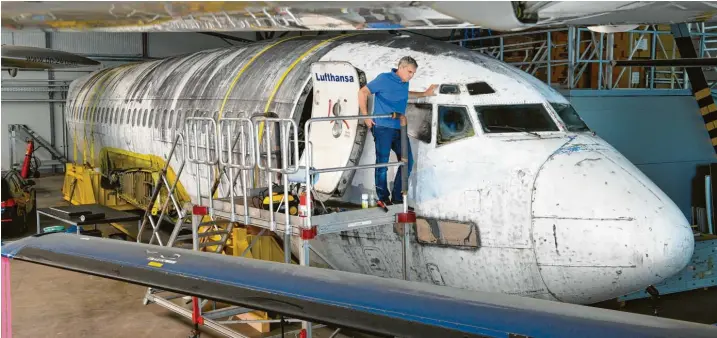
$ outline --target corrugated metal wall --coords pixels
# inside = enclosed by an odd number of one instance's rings
[[[74,33],[58,32],[56,33],[51,33],[52,44],[51,48],[64,51],[81,54],[98,55],[117,55],[138,56],[142,55],[142,33],[111,33],[107,32],[87,33]]]
[[[17,33],[6,31],[2,31],[2,44],[13,45],[17,45],[39,47],[45,47],[45,32],[27,32]]]

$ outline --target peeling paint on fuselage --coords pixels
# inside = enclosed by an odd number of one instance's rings
[[[442,146],[410,139],[416,163],[410,179],[409,198],[420,217],[474,224],[478,232],[479,247],[454,247],[412,242],[409,259],[411,279],[440,285],[588,304],[621,295],[660,281],[684,267],[692,253],[692,240],[687,221],[671,200],[610,145],[589,133],[569,133],[548,103],[569,103],[556,91],[529,75],[503,63],[455,45],[425,39],[378,35],[358,35],[329,42],[298,62],[285,77],[268,110],[299,121],[302,108],[295,105],[310,78],[309,67],[315,61],[347,61],[364,71],[369,81],[388,70],[404,55],[412,55],[420,66],[409,87],[420,92],[433,83],[487,82],[496,93],[472,97],[440,95],[428,102],[468,106],[473,127],[479,126],[472,105],[543,103],[561,131],[540,133],[539,137],[524,133],[485,134],[477,127],[474,136]],[[68,126],[82,154],[83,139],[94,140],[94,154],[87,154],[88,161],[96,159],[102,147],[116,147],[138,153],[167,155],[175,132],[180,131],[184,116],[217,117],[225,97],[239,71],[257,53],[273,42],[264,43],[205,51],[183,56],[125,66],[80,78],[70,86]],[[391,224],[344,233],[320,236],[311,244],[317,258],[339,269],[401,279],[402,236]],[[273,46],[248,66],[227,97],[222,117],[236,117],[263,113],[274,87],[290,65],[305,52],[327,38],[322,36],[290,39]],[[355,202],[362,192],[373,191],[373,169],[357,172],[344,198]],[[195,166],[190,164],[180,178],[184,188],[195,198],[197,177],[206,178],[206,172],[196,173]],[[359,164],[371,164],[375,159],[373,140],[369,132]],[[84,109],[96,107],[95,116]],[[181,163],[170,162],[175,170]]]

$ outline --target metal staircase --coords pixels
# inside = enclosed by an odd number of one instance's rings
[[[183,131],[177,134],[172,144],[167,161],[154,187],[138,236],[139,242],[145,229],[153,231],[149,243],[195,250],[208,251],[223,254],[235,226],[239,224],[261,228],[261,234],[268,231],[283,235],[284,263],[291,263],[291,237],[300,238],[300,265],[309,265],[310,241],[319,235],[388,224],[411,223],[407,205],[407,176],[404,171],[404,205],[391,205],[385,209],[375,208],[312,215],[312,177],[320,173],[394,166],[405,166],[406,162],[398,162],[317,169],[313,168],[312,156],[313,148],[310,139],[310,126],[315,123],[372,118],[391,118],[391,116],[346,116],[309,119],[304,126],[304,159],[300,162],[298,128],[294,119],[269,117],[259,113],[250,118],[213,118],[199,112],[184,120]],[[225,325],[257,322],[250,320],[232,320],[233,316],[254,311],[236,306],[218,308],[215,301],[211,311],[202,311],[208,301],[151,288],[147,289],[143,304],[155,303],[194,321],[196,336],[199,325],[203,324],[228,337],[245,337]],[[195,168],[195,201],[179,201],[176,190],[187,163]],[[288,204],[291,186],[307,192],[306,213],[290,214]],[[268,197],[268,207],[253,205],[250,200],[259,191],[268,190],[268,196],[273,196],[278,175],[282,185],[279,203]],[[167,241],[163,241],[159,232],[162,221],[169,221],[175,225]],[[180,164],[175,178],[171,183],[167,174],[171,160]],[[408,248],[409,231],[404,231],[404,266]],[[302,321],[302,327],[310,338],[312,325]],[[252,183],[264,187],[249,189],[252,174],[256,174]],[[240,256],[245,255],[254,244],[253,240]],[[404,125],[402,136],[407,143],[407,132]],[[183,305],[172,301],[180,298],[186,300]],[[178,154],[178,149],[183,149],[183,157]],[[271,319],[260,322],[280,322]]]
[[[212,197],[201,195],[203,180],[206,192],[212,187],[211,175],[207,175],[207,180],[199,179],[201,166],[214,166],[218,159],[209,151],[205,152],[205,156],[202,160],[198,155],[200,146],[210,150],[207,140],[216,132],[214,121],[212,118],[188,117],[185,121],[185,133],[177,133],[165,165],[155,186],[138,234],[138,242],[141,242],[141,236],[147,224],[151,225],[152,233],[149,243],[172,247],[222,253],[233,229],[233,220],[216,220],[210,214],[208,222],[202,220],[207,216],[203,209],[194,207],[192,203],[186,203],[180,207],[178,199],[175,193],[179,179],[188,162],[195,165],[197,176],[197,205],[201,205],[205,198],[212,204]],[[188,309],[171,301],[181,298],[190,300],[183,305],[194,303],[194,308],[201,314],[201,323],[228,337],[247,337],[225,326],[229,321],[220,321],[221,318],[231,318],[236,315],[246,313],[253,310],[235,306],[217,308],[217,302],[212,302],[213,310],[201,313],[201,310],[209,301],[152,288],[148,288],[143,301],[144,304],[154,303],[190,319],[194,318],[195,309]],[[164,244],[160,236],[159,228],[162,221],[170,220],[170,200],[174,209],[174,228],[169,238]],[[167,171],[173,157],[180,164],[175,181],[170,183]],[[151,215],[163,187],[166,193],[164,201],[158,211],[159,217]],[[179,157],[177,150],[180,143],[184,146],[184,156]],[[185,135],[193,137],[194,143],[186,140]],[[205,144],[199,143],[200,135],[204,136]],[[210,196],[215,192],[216,186],[212,190]],[[199,335],[197,330],[194,335]]]
[[[27,126],[23,124],[11,124],[7,126],[10,136],[10,145],[11,149],[10,154],[10,167],[14,167],[16,163],[15,155],[17,138],[21,133],[24,134],[35,141],[41,147],[36,148],[35,151],[44,148],[52,155],[53,159],[56,159],[62,166],[68,162],[67,158],[59,151],[53,147],[51,143]],[[54,165],[58,163],[50,163]]]

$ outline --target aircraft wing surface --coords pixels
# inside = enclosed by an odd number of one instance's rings
[[[384,336],[417,337],[574,337],[717,337],[717,327],[662,318],[494,293],[481,293],[432,285],[344,272],[243,258],[101,238],[62,233],[51,233],[25,238],[2,246],[2,257],[21,260],[200,297],[260,310],[274,312],[298,319],[353,329]]]
[[[2,61],[2,68],[21,68],[44,69],[54,69],[80,67],[97,66],[102,64],[97,61],[75,54],[58,50],[44,48],[25,46],[2,45],[1,49]]]
[[[2,3],[2,20],[4,28],[19,29],[125,31],[145,32],[154,31],[216,31],[299,30],[310,31],[333,30],[369,30],[481,28],[508,31],[569,24],[575,25],[659,24],[706,21],[715,17],[716,1],[665,2],[645,1],[494,1],[466,2],[436,1],[378,1],[372,2],[326,1],[244,1],[240,2],[220,1],[205,2],[193,1],[180,2],[174,1],[83,1],[63,2],[7,1]]]

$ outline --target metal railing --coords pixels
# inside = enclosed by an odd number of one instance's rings
[[[299,168],[298,130],[295,120],[288,118],[276,118],[260,116],[254,119],[256,133],[254,134],[256,138],[255,156],[259,160],[262,141],[265,141],[266,150],[267,154],[266,159],[266,166],[262,165],[261,161],[257,160],[256,164],[259,169],[265,172],[268,186],[269,205],[270,215],[270,231],[276,231],[276,222],[274,218],[273,184],[271,173],[282,173],[284,194],[282,201],[285,212],[285,235],[290,235],[292,231],[290,221],[288,183],[288,175],[298,172]],[[280,149],[282,162],[280,167],[272,167],[271,155],[273,147],[272,128],[272,124],[278,124],[280,132]],[[293,164],[289,164],[289,150],[292,143]],[[290,139],[289,134],[290,130],[293,130],[293,138]],[[263,125],[262,130],[258,125]],[[293,139],[294,143],[289,141]],[[281,207],[280,203],[277,209]]]
[[[211,168],[219,162],[217,149],[219,148],[217,124],[213,118],[209,117],[185,117],[185,152],[187,161],[195,164],[196,172],[196,192],[198,205],[202,205],[203,201],[201,185],[201,172],[200,174],[201,165],[207,165],[207,190],[209,194],[207,197],[209,205],[210,215],[213,219],[214,201],[212,189],[212,172]],[[199,148],[203,148],[205,155],[203,160],[199,158]],[[200,134],[202,135],[204,143],[200,143]],[[203,127],[203,131],[200,133],[198,127]],[[212,148],[215,150],[213,153]]]
[[[221,118],[219,121],[219,133],[225,138],[219,141],[219,163],[223,166],[228,169],[230,184],[229,189],[231,208],[231,221],[236,221],[236,207],[234,189],[235,180],[238,175],[234,175],[234,169],[239,170],[241,175],[242,193],[244,209],[244,223],[249,225],[249,210],[247,182],[248,182],[247,171],[253,169],[256,164],[254,136],[254,126],[251,120],[247,118]],[[235,155],[235,146],[239,144],[239,150]],[[236,132],[238,126],[239,132]],[[222,155],[226,153],[226,157]]]
[[[655,89],[655,88],[684,89],[690,88],[685,67],[647,66],[640,66],[644,71],[642,76],[640,72],[634,73],[633,68],[638,66],[627,66],[617,70],[611,63],[616,59],[633,60],[641,49],[652,60],[666,60],[679,58],[677,48],[672,41],[672,32],[668,30],[661,30],[659,25],[642,25],[635,29],[620,33],[597,33],[585,28],[570,27],[451,40],[447,41],[476,51],[515,66],[539,78],[548,84],[570,89],[577,88],[607,89],[624,88]],[[710,26],[703,23],[688,24],[692,38],[699,40],[694,43],[698,57],[710,57],[717,52],[717,26]],[[593,64],[597,66],[597,84],[578,85]],[[553,80],[555,72],[567,70],[567,76],[558,83]],[[628,43],[615,43],[615,34],[627,34]],[[627,83],[621,83],[627,71],[628,75]],[[625,59],[618,52],[627,51]],[[566,53],[567,58],[555,56]],[[516,41],[527,39],[531,41]],[[673,48],[666,47],[671,44]]]
[[[305,178],[306,190],[309,194],[312,190],[312,183],[311,176],[315,174],[342,171],[349,169],[366,169],[396,166],[402,166],[402,190],[404,206],[404,212],[408,211],[407,191],[408,179],[407,171],[408,157],[408,143],[406,118],[402,115],[397,115],[401,120],[401,142],[402,146],[401,153],[401,161],[397,162],[335,167],[319,169],[313,169],[313,147],[310,143],[310,126],[315,123],[323,122],[353,120],[378,119],[395,118],[394,116],[388,115],[354,115],[350,116],[327,117],[313,118],[307,120],[304,126],[304,142],[308,145],[305,150],[306,154],[306,163]],[[312,225],[311,220],[311,213],[312,209],[311,198],[307,198],[307,215],[303,226],[307,229],[311,229]]]

